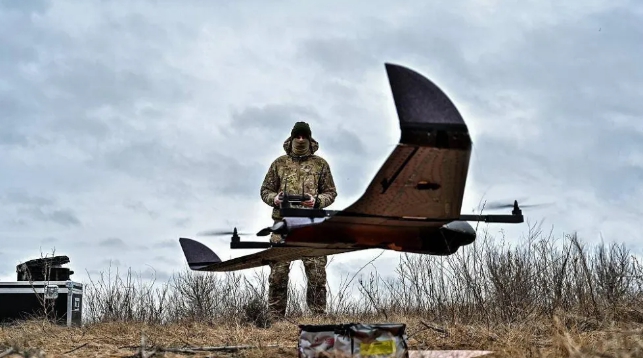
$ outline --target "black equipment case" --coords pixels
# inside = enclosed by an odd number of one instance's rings
[[[82,309],[83,285],[69,280],[68,281],[0,282],[0,322],[4,324],[33,317],[44,318],[45,311],[49,312],[49,318],[55,319],[57,323],[69,326],[82,326]]]
[[[69,262],[69,258],[65,256],[54,256],[56,257],[32,260],[19,264],[16,269],[18,282],[0,282],[0,323],[5,324],[32,318],[46,318],[54,320],[58,324],[82,326],[83,285],[68,278],[74,272],[60,266]]]

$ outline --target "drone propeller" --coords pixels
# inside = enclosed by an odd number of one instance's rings
[[[197,235],[202,236],[219,236],[240,235],[245,235],[243,236],[250,235],[254,235],[253,233],[239,232],[235,229],[232,231],[218,230],[204,231],[197,234]]]
[[[516,202],[508,203],[506,203],[497,201],[495,202],[490,202],[492,203],[487,202],[484,206],[485,209],[498,209],[515,208]],[[540,203],[536,204],[518,204],[518,208],[540,207],[553,205],[553,203]]]

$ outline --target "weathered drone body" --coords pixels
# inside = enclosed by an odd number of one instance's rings
[[[287,206],[280,209],[283,219],[269,228],[261,230],[257,235],[262,236],[278,233],[284,238],[280,243],[256,242],[241,242],[235,230],[230,248],[267,249],[260,252],[224,261],[202,243],[186,238],[179,239],[190,269],[202,271],[233,271],[266,265],[272,261],[288,261],[309,257],[329,255],[368,249],[384,249],[431,255],[449,255],[455,253],[459,247],[470,244],[476,239],[476,232],[467,221],[522,223],[523,217],[516,201],[512,215],[460,215],[468,171],[472,143],[465,122],[449,98],[433,83],[418,73],[398,65],[385,64],[398,116],[401,133],[399,142],[370,183],[365,192],[356,202],[343,210],[296,209],[288,206],[288,197],[283,198]]]

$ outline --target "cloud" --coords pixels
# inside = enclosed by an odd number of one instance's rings
[[[168,257],[159,255],[152,258],[155,261],[165,262],[169,262],[171,260]]]
[[[110,267],[108,268],[114,267],[118,267],[122,266],[120,260],[116,259],[106,259],[100,261],[100,265],[104,267]]]
[[[173,222],[177,227],[186,227],[191,221],[191,219],[189,218],[176,218],[178,219],[174,219]]]
[[[155,243],[153,246],[155,248],[170,248],[175,249],[179,247],[178,241],[174,240],[168,240],[170,239]],[[157,258],[159,257],[161,256],[157,256]]]
[[[284,104],[268,104],[260,107],[256,106],[249,106],[240,111],[236,110],[232,112],[230,127],[238,136],[243,136],[253,134],[253,132],[264,133],[271,137],[274,131],[287,137],[290,133],[289,129],[291,129],[295,122],[302,121],[319,120],[319,116],[314,109],[300,105]]]
[[[0,197],[0,203],[4,203],[7,208],[12,208],[15,210],[10,210],[5,216],[6,223],[11,223],[19,225],[30,225],[31,223],[27,218],[37,222],[52,222],[64,226],[76,226],[81,225],[81,222],[73,210],[66,208],[60,208],[54,199],[40,196],[29,195],[21,191],[11,191]]]
[[[172,276],[173,275],[169,272],[165,271],[160,271],[150,267],[150,268],[140,272],[135,275],[142,279],[149,280],[154,280],[158,282],[168,281]]]
[[[99,247],[100,246],[110,248],[126,248],[127,246],[123,240],[119,238],[108,238],[98,242]]]
[[[9,13],[9,14],[14,13],[28,14],[29,13],[43,13],[48,7],[47,0],[37,0],[29,2],[4,2],[0,5],[0,9]]]
[[[51,237],[47,237],[40,240],[42,241],[40,242],[45,243],[54,243],[59,241],[59,239],[57,238]]]
[[[127,200],[123,205],[127,208],[132,210],[136,212],[140,212],[144,213],[148,215],[152,218],[154,219],[158,218],[160,214],[158,212],[148,209],[144,203],[140,201],[135,201]]]

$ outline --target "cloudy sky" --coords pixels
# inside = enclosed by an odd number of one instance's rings
[[[76,281],[109,268],[131,269],[163,280],[186,265],[177,239],[204,230],[236,227],[253,232],[270,224],[270,209],[259,200],[259,186],[271,161],[283,153],[281,145],[296,120],[309,121],[323,157],[331,164],[340,197],[330,209],[343,209],[359,197],[399,138],[396,115],[384,68],[385,61],[407,66],[429,77],[450,96],[468,123],[474,144],[463,212],[470,213],[481,200],[555,202],[550,207],[526,210],[527,218],[560,236],[577,230],[588,243],[600,240],[625,242],[639,252],[643,169],[643,110],[643,3],[635,1],[589,0],[562,4],[557,1],[418,1],[372,1],[350,4],[340,1],[325,1],[312,5],[294,1],[180,1],[57,1],[0,1],[0,171],[0,280],[15,280],[15,264],[52,251],[69,256]],[[361,266],[379,251],[337,256],[330,276]],[[226,258],[248,252],[227,250],[228,237],[200,238]],[[492,225],[491,234],[504,230],[514,243],[527,233],[527,225]],[[380,259],[374,263],[380,268],[396,263]]]

